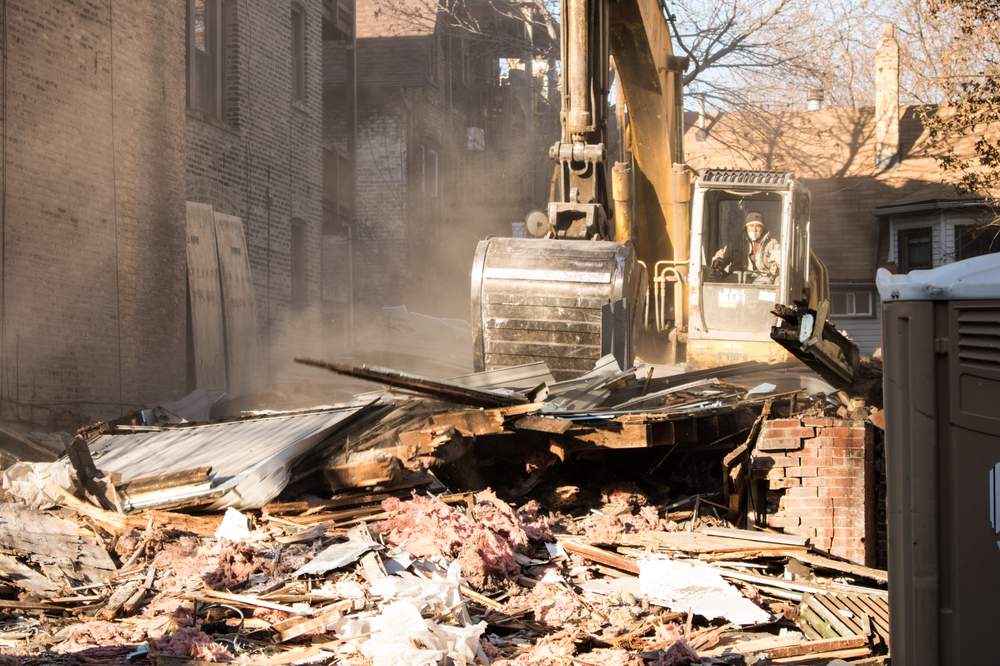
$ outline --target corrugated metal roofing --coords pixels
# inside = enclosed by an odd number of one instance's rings
[[[89,444],[95,464],[104,472],[120,474],[123,484],[139,478],[186,471],[201,467],[211,467],[210,484],[177,491],[181,494],[162,493],[155,499],[144,500],[143,507],[188,498],[218,496],[210,506],[215,509],[231,507],[242,509],[258,508],[277,497],[287,484],[294,463],[355,416],[371,406],[367,404],[333,408],[315,412],[278,415],[228,422],[170,427],[158,431],[101,435]]]

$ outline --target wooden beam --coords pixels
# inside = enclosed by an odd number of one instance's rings
[[[639,574],[639,566],[637,561],[632,558],[620,555],[611,551],[571,539],[564,540],[560,539],[559,543],[567,552],[579,555],[589,560],[620,570],[637,575]]]

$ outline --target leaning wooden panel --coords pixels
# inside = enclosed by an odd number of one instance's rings
[[[241,218],[215,212],[215,221],[222,291],[222,298],[226,337],[226,353],[229,382],[229,393],[234,396],[244,395],[254,392],[257,382],[259,369],[262,365],[258,353],[256,302],[246,242]]]
[[[227,386],[221,287],[214,215],[212,205],[188,202],[186,211],[188,292],[190,300],[196,387],[225,391]]]

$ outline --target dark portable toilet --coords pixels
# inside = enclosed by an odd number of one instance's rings
[[[879,270],[878,287],[883,303],[883,342],[889,549],[889,583],[892,662],[909,666],[963,666],[1000,664],[998,608],[1000,601],[1000,253],[901,276]]]

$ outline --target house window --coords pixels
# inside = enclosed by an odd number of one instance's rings
[[[831,308],[830,314],[837,317],[854,318],[873,317],[875,313],[874,308],[874,294],[870,289],[858,288],[836,288],[832,289],[830,302]]]
[[[303,7],[293,3],[291,11],[291,47],[292,69],[292,83],[293,99],[300,101],[305,98],[305,20]]]
[[[933,267],[932,240],[932,230],[929,226],[924,228],[898,230],[898,245],[899,271],[905,273],[915,269],[928,269]]]
[[[422,148],[421,173],[421,192],[425,195],[431,197],[438,197],[440,193],[439,184],[439,152],[436,150],[425,145]]]
[[[188,105],[190,109],[199,111],[219,120],[223,119],[225,110],[225,93],[226,79],[225,75],[227,31],[225,27],[231,10],[229,0],[188,0],[188,66],[187,89]]]
[[[291,223],[291,250],[290,254],[291,270],[291,302],[293,309],[301,310],[306,306],[308,299],[307,290],[306,255],[306,223],[300,219],[293,219]]]
[[[954,226],[955,238],[955,260],[961,260],[992,253],[1000,252],[1000,228],[994,225],[961,224]]]

